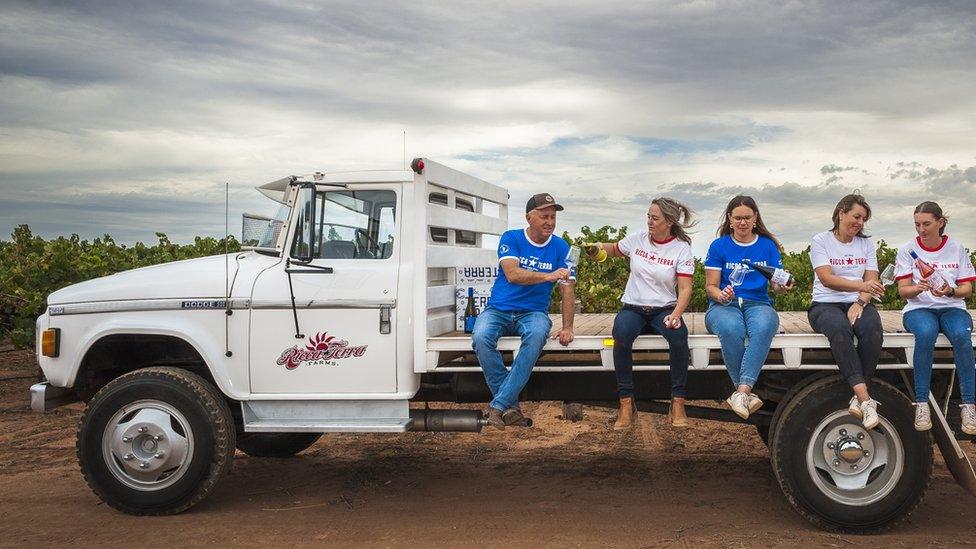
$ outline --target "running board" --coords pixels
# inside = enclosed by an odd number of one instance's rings
[[[334,401],[242,401],[242,414],[245,432],[318,432],[322,433],[339,432],[405,432],[409,430],[413,421],[409,416],[409,405],[407,400],[384,401],[380,400],[362,400]]]

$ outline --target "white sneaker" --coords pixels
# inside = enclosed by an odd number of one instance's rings
[[[743,419],[748,419],[750,414],[749,405],[749,394],[736,391],[726,400],[728,404],[735,413]]]
[[[872,399],[870,399],[860,404],[860,410],[863,418],[862,423],[865,429],[869,430],[874,428],[878,425],[880,420],[877,411],[878,402]]]
[[[962,431],[967,434],[972,435],[976,435],[976,405],[972,404],[962,404],[961,407]]]
[[[848,410],[850,414],[858,419],[863,419],[863,415],[860,408],[860,405],[856,396],[853,396],[850,402]]]
[[[916,409],[914,427],[916,431],[926,431],[930,430],[932,426],[929,406],[927,402],[915,403]]]
[[[763,402],[757,395],[753,393],[748,393],[748,410],[750,414],[754,413],[763,407]]]

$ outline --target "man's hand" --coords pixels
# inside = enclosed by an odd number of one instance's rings
[[[567,268],[561,268],[547,274],[546,280],[551,282],[555,282],[563,279],[568,280],[570,272]]]
[[[564,346],[568,346],[572,342],[574,338],[573,328],[562,327],[556,334],[552,336],[552,339],[558,339],[560,344]]]

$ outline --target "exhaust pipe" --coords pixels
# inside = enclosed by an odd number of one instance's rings
[[[447,410],[425,409],[410,409],[409,414],[413,421],[409,431],[450,432],[480,432],[486,422],[480,410]]]

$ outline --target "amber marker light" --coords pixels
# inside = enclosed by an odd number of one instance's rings
[[[59,357],[60,335],[60,328],[50,328],[42,332],[41,347],[42,355],[49,357]]]

